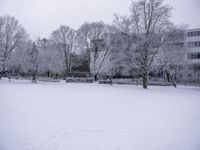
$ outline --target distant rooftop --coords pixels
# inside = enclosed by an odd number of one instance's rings
[[[190,26],[189,25],[188,30],[197,30],[195,29],[200,30],[200,25],[196,25],[194,26]]]

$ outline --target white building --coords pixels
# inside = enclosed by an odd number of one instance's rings
[[[175,66],[174,64],[170,69],[170,72],[174,78],[175,78],[180,81],[184,80],[185,81],[200,81],[200,28],[194,28],[192,29],[188,29],[184,35],[185,37],[183,42],[179,42],[178,46],[180,46],[177,50],[173,51],[176,52],[170,56],[170,55],[168,56],[172,58],[176,58],[178,59],[174,61]]]
[[[195,28],[197,29],[191,29],[187,30],[187,34],[186,37],[187,35],[186,41],[188,49],[187,52],[187,57],[185,59],[188,66],[188,73],[187,75],[188,79],[199,79],[200,81],[200,69],[199,71],[200,63],[200,28]],[[194,66],[195,64],[195,68]]]

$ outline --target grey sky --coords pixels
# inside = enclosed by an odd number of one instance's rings
[[[97,21],[101,20],[107,23],[112,23],[114,13],[121,14],[128,14],[131,0],[0,0],[0,15],[8,14],[16,17],[19,21],[26,29],[28,33],[30,33],[31,37],[35,38],[39,36],[43,37],[44,36],[48,37],[52,31],[58,28],[62,24],[68,25],[73,28],[77,29],[80,25],[86,21]],[[166,0],[166,4],[167,3],[171,4],[174,9],[172,15],[172,21],[178,24],[184,23],[193,26],[200,26],[200,0]]]

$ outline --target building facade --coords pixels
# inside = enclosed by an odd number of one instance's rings
[[[179,41],[179,43],[176,43],[177,45],[175,49],[177,50],[173,50],[174,54],[172,53],[171,57],[169,54],[169,57],[178,59],[173,61],[174,65],[171,65],[170,70],[170,72],[175,79],[179,81],[183,81],[200,82],[200,28],[192,28],[194,29],[189,29],[185,32],[184,37],[184,41]]]

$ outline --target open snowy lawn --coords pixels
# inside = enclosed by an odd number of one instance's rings
[[[11,81],[11,83],[4,79],[0,81],[0,150],[200,150],[200,88],[190,87],[179,87],[176,89],[172,87],[150,87],[148,90],[144,90],[140,87],[133,86],[115,85],[114,86],[94,84],[50,83],[39,82],[38,84],[30,84],[30,81]]]

